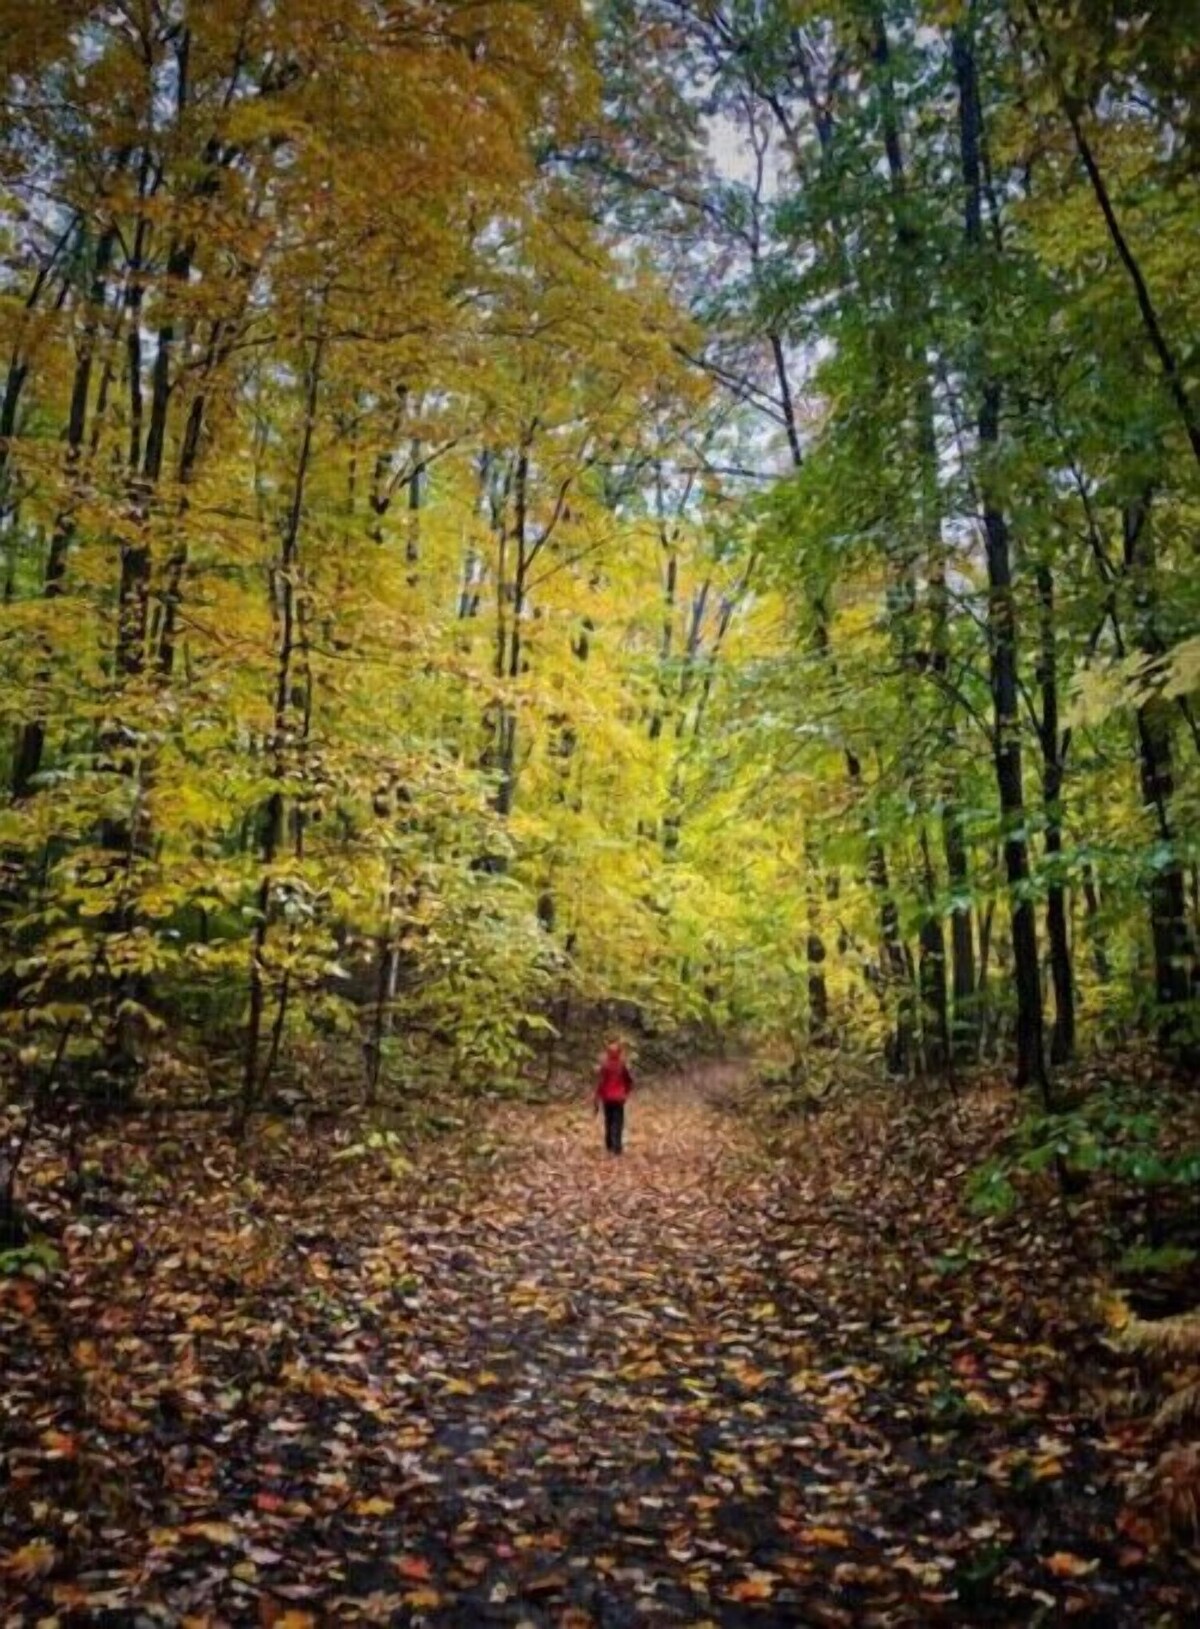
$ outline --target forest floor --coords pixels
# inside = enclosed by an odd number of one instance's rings
[[[1156,1553],[1148,1520],[1127,1509],[1122,1487],[1146,1445],[1120,1414],[1128,1375],[1098,1339],[1085,1210],[1048,1199],[1007,1223],[970,1218],[961,1200],[964,1175],[1011,1111],[1001,1094],[894,1114],[883,1107],[824,1112],[775,1142],[735,1110],[732,1074],[712,1069],[698,1082],[650,1082],[631,1103],[626,1154],[611,1159],[585,1104],[507,1108],[410,1163],[289,1125],[264,1126],[247,1154],[211,1132],[144,1126],[133,1156],[114,1132],[84,1204],[58,1226],[59,1261],[43,1280],[0,1279],[0,1596],[5,1624],[523,1624],[582,1628],[642,1624],[1188,1624],[1200,1617],[1200,1573]],[[50,1149],[33,1171],[48,1214],[61,1176]]]

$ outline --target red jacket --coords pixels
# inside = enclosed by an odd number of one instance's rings
[[[623,1104],[628,1098],[633,1086],[633,1080],[628,1067],[623,1060],[613,1060],[605,1059],[601,1066],[595,1097],[597,1102]]]

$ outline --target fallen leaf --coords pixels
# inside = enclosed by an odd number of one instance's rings
[[[44,1539],[35,1539],[0,1559],[0,1570],[14,1578],[28,1583],[46,1575],[53,1569],[57,1560],[57,1552],[54,1546]]]
[[[228,1546],[240,1543],[242,1535],[231,1522],[219,1520],[201,1520],[186,1525],[179,1530],[185,1536],[203,1539],[217,1545]]]
[[[1087,1560],[1067,1551],[1058,1551],[1045,1558],[1044,1565],[1051,1574],[1061,1579],[1077,1579],[1094,1573],[1100,1565],[1099,1560]]]
[[[842,1528],[818,1525],[802,1529],[796,1536],[799,1543],[828,1548],[847,1548],[851,1542],[850,1534]]]

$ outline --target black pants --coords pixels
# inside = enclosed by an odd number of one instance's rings
[[[605,1146],[609,1152],[618,1154],[622,1153],[622,1145],[625,1107],[623,1103],[613,1103],[607,1102],[603,1104],[605,1124]]]

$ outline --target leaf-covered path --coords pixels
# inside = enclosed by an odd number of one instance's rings
[[[1,1530],[13,1623],[140,1608],[147,1622],[617,1625],[657,1622],[870,1624],[1189,1621],[1197,1598],[1185,1579],[1156,1571],[1115,1490],[1126,1451],[1079,1415],[1064,1373],[1075,1326],[1053,1280],[1053,1243],[1032,1228],[1014,1242],[987,1230],[965,1239],[952,1200],[961,1172],[920,1183],[858,1123],[853,1144],[828,1135],[803,1158],[774,1162],[722,1102],[680,1086],[647,1089],[634,1101],[626,1156],[610,1159],[584,1106],[509,1110],[494,1123],[482,1157],[464,1164],[453,1150],[382,1185],[373,1165],[319,1161],[307,1173],[290,1142],[252,1172],[192,1157],[145,1183],[136,1220],[115,1213],[66,1230],[67,1283],[2,1291],[1,1358],[12,1374],[2,1417],[10,1492]]]

